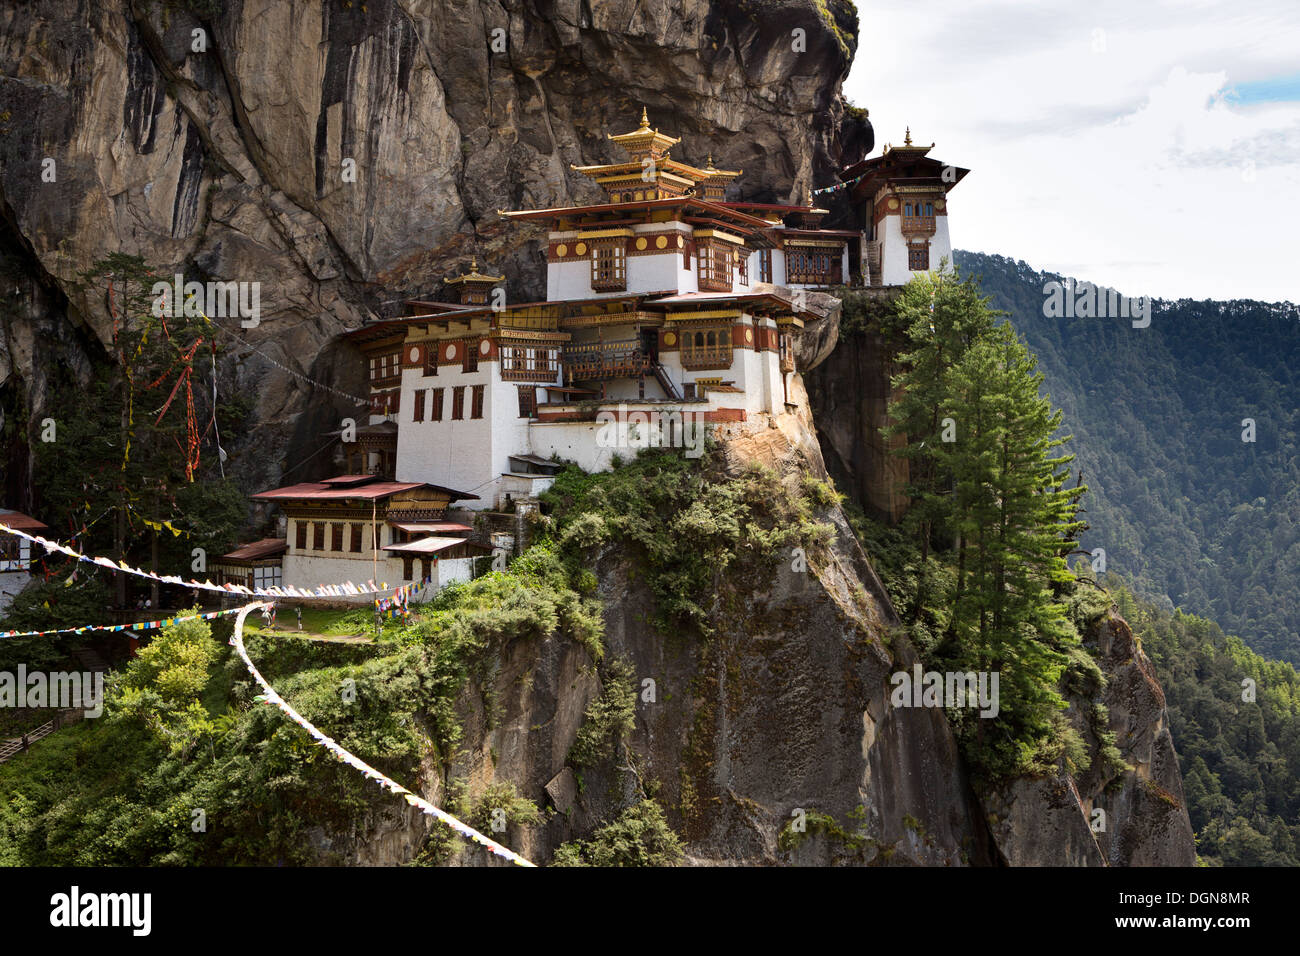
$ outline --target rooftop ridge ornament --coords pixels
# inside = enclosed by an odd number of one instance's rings
[[[466,283],[493,283],[504,281],[505,276],[493,276],[479,273],[477,267],[477,258],[472,257],[469,272],[456,276],[444,278],[444,283],[451,285]]]

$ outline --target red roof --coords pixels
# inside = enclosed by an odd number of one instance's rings
[[[668,198],[620,203],[611,203],[574,207],[556,207],[534,210],[508,211],[503,213],[503,218],[520,219],[570,218],[575,216],[622,210],[649,210],[678,207],[690,207],[712,211],[754,227],[765,227],[769,225],[767,221],[750,216],[740,210],[729,206],[695,197],[668,197]]]
[[[8,509],[0,509],[0,523],[16,530],[31,531],[49,530],[49,526],[30,516]]]
[[[340,485],[332,482],[372,476],[340,476],[326,481],[300,483],[251,495],[251,499],[268,501],[277,500],[340,500],[358,498],[370,500],[384,499],[404,491],[420,488],[430,488],[447,493],[454,500],[479,500],[477,495],[423,482],[403,482],[371,480],[366,482],[354,481]]]
[[[278,556],[287,551],[287,540],[282,538],[267,538],[241,545],[231,552],[221,556],[220,561],[237,562],[251,561]]]

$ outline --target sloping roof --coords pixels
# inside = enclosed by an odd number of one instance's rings
[[[371,480],[363,483],[358,481],[348,483],[345,479],[370,478],[374,476],[337,476],[345,480],[342,485],[332,484],[339,479],[329,479],[319,482],[307,482],[261,492],[250,496],[253,500],[337,500],[353,498],[381,500],[401,492],[421,488],[429,488],[446,493],[454,500],[479,500],[477,495],[423,482],[403,482]]]
[[[467,533],[473,530],[470,526],[454,522],[405,522],[389,521],[388,524],[401,530],[414,533],[422,532],[428,534],[440,532],[445,533]]]
[[[286,552],[288,547],[286,539],[280,538],[266,538],[247,543],[222,556],[217,560],[228,562],[241,562],[258,560],[277,556]]]
[[[491,549],[469,541],[462,537],[449,537],[431,536],[411,542],[385,546],[382,550],[400,553],[411,554],[435,554],[464,544],[473,550],[477,550],[483,553],[490,553]]]
[[[752,302],[766,300],[785,309],[817,317],[824,317],[828,311],[807,300],[801,309],[794,306],[794,291],[783,293],[780,287],[772,286],[772,290],[746,293],[724,292],[686,292],[655,299],[652,304],[656,306],[691,305],[713,304],[727,302]]]
[[[8,509],[0,509],[0,523],[8,526],[16,530],[30,531],[48,530],[49,526],[34,518],[22,513]]]

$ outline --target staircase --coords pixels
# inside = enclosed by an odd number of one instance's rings
[[[667,371],[660,363],[656,362],[653,367],[653,372],[656,380],[669,398],[675,400],[680,400],[682,396],[668,375]]]
[[[866,265],[870,275],[870,286],[882,286],[881,261],[881,249],[880,240],[866,242],[867,260]]]

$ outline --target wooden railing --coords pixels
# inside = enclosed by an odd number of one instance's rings
[[[27,732],[18,738],[0,741],[0,763],[4,762],[60,728],[80,721],[84,716],[84,711],[79,709],[57,711],[53,719]]]
[[[731,346],[698,347],[696,348],[683,348],[680,353],[680,360],[684,368],[695,369],[723,369],[731,367],[733,355]]]
[[[501,354],[501,379],[509,381],[522,381],[553,382],[559,369],[559,362],[548,354],[550,350],[544,350],[542,355],[535,354],[531,359],[523,352],[514,353],[509,350],[517,347],[503,347]]]
[[[835,258],[829,269],[821,270],[816,270],[792,268],[787,268],[787,284],[822,285],[838,285],[841,281],[841,259]]]
[[[562,352],[562,360],[570,380],[589,380],[632,377],[636,377],[653,372],[655,364],[654,358],[642,350],[639,343],[600,343],[589,345],[566,346]]]

